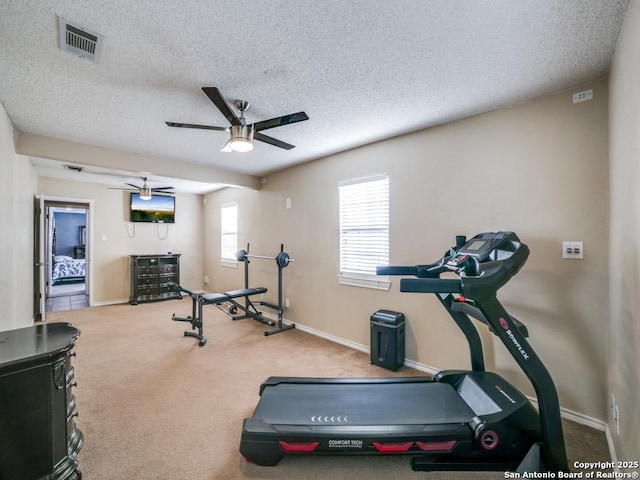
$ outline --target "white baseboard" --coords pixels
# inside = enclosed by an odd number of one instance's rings
[[[600,431],[605,432],[607,426],[605,422],[571,410],[563,407],[560,408],[561,413],[561,417],[567,420],[583,425],[593,428]],[[537,410],[538,408],[538,403],[537,399],[529,396],[527,397]]]
[[[104,306],[120,304],[128,303],[130,299],[125,299],[113,300],[97,302],[92,302],[89,307]]]
[[[335,336],[326,333],[300,324],[296,324],[296,328],[300,330],[331,341],[354,349],[369,354],[370,352],[370,347]],[[431,375],[434,375],[440,371],[434,368],[409,360],[405,360],[404,365],[408,367],[423,371]],[[277,320],[277,317],[269,314],[264,315]],[[290,324],[290,321],[283,319],[283,323]]]
[[[574,422],[580,424],[596,429],[603,432],[606,432],[607,426],[605,422],[601,420],[561,407],[561,416],[566,419]]]
[[[120,304],[129,303],[129,299],[127,297],[126,299],[112,300],[98,302],[94,302],[90,304],[91,307],[98,306],[104,306]],[[202,294],[206,294],[211,293],[204,290],[194,290],[194,293]],[[185,294],[183,294],[183,298],[190,298]]]

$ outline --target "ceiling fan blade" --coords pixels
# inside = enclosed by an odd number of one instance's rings
[[[287,143],[268,136],[258,132],[254,132],[254,140],[258,140],[275,146],[281,148],[288,150],[295,148],[295,146]]]
[[[124,184],[132,187],[137,190],[141,190],[139,189],[143,188],[136,185],[128,183],[126,183]]]
[[[298,112],[296,113],[287,115],[259,122],[253,124],[255,132],[285,125],[295,123],[302,121],[308,120],[309,118],[305,112]]]
[[[154,187],[156,188],[151,188],[152,191],[156,191],[160,192],[168,190],[172,190],[175,188],[173,187]]]
[[[232,125],[242,125],[239,119],[231,109],[222,96],[219,90],[215,87],[202,87],[203,91]]]
[[[172,122],[165,122],[168,126],[173,127],[187,128],[200,129],[210,130],[223,131],[227,131],[230,129],[223,127],[212,126],[204,125],[192,124]]]

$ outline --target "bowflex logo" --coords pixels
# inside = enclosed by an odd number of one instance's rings
[[[525,360],[529,360],[529,355],[517,339],[516,339],[507,322],[504,318],[500,317],[499,322],[502,327],[507,335],[511,340],[514,345],[515,345],[519,352]]]

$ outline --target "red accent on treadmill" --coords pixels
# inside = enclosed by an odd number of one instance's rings
[[[454,439],[450,441],[436,442],[416,442],[417,446],[424,451],[451,451],[457,443]]]
[[[499,442],[499,435],[494,431],[488,430],[483,432],[480,438],[480,442],[483,449],[488,450],[492,450],[496,448]]]
[[[461,294],[458,298],[459,303],[460,302],[464,302],[462,303],[466,302],[466,298],[462,295]]]
[[[286,451],[310,452],[314,451],[318,447],[321,442],[297,443],[292,443],[281,441],[279,441],[280,446]]]
[[[383,443],[373,442],[372,444],[376,449],[377,451],[382,452],[404,452],[410,449],[414,442],[394,443]]]

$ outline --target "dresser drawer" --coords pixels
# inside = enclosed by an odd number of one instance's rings
[[[162,274],[169,273],[173,273],[177,272],[177,265],[173,264],[168,264],[164,265],[160,265],[158,268],[159,273]]]
[[[158,277],[159,276],[156,275],[152,276],[138,276],[137,281],[138,279],[138,284],[139,288],[146,287],[151,286],[149,285],[154,285],[154,286],[158,284]]]
[[[158,288],[158,284],[156,283],[152,285],[147,285],[139,286],[138,290],[140,295],[144,295],[157,294]]]
[[[139,258],[137,261],[138,268],[142,268],[146,267],[157,266],[158,264],[158,259],[156,258]]]
[[[155,266],[139,266],[137,270],[138,275],[157,275],[158,271],[158,267],[157,265]]]

